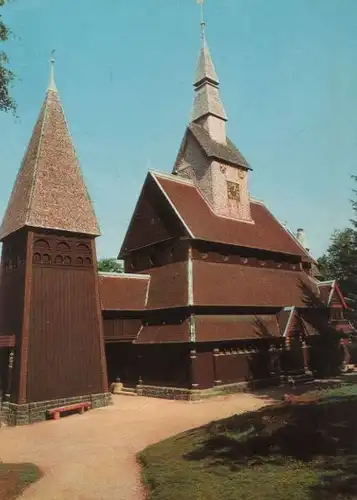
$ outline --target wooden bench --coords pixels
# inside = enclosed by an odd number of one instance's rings
[[[60,414],[64,412],[78,410],[82,415],[86,409],[90,409],[92,403],[88,402],[80,402],[82,403],[77,403],[70,405],[65,406],[51,409],[46,412],[55,420],[57,420],[60,418]]]

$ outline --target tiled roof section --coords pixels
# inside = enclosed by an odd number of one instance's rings
[[[216,84],[219,84],[219,80],[217,75],[209,49],[207,43],[204,43],[202,48],[201,48],[197,67],[196,72],[194,85],[197,86],[201,84],[204,80],[208,80]]]
[[[117,310],[130,311],[150,309],[160,309],[187,306],[188,302],[188,275],[187,262],[178,262],[159,267],[157,267],[136,275],[124,274],[114,274],[98,273],[100,295],[102,310]]]
[[[145,272],[149,272],[151,277],[147,305],[147,309],[155,309],[179,307],[188,305],[188,275],[187,262],[176,262],[160,267],[153,268]]]
[[[141,275],[136,276],[130,275],[111,274],[99,273],[98,277],[99,281],[99,287],[102,310],[123,310],[132,311],[145,309],[150,279],[150,277]]]
[[[223,161],[233,165],[242,167],[251,170],[251,168],[246,160],[233,143],[227,138],[227,144],[222,144],[215,141],[211,138],[207,130],[202,126],[196,123],[189,123],[188,129],[193,135],[200,145],[208,157]]]
[[[133,343],[140,344],[163,343],[176,342],[189,342],[189,324],[187,319],[181,323],[177,324],[155,325],[146,325],[141,329],[137,339]]]
[[[49,90],[47,94],[20,169],[16,179],[10,199],[0,230],[1,239],[24,226],[28,226],[68,231],[96,236],[100,234],[99,228],[89,195],[82,176],[70,136],[61,104],[57,92]]]
[[[313,284],[308,278],[304,272],[254,267],[247,265],[220,264],[200,261],[193,261],[193,301],[195,305],[217,306],[276,307],[296,306],[303,307],[312,307],[317,299]]]
[[[263,338],[273,338],[280,337],[280,333],[276,315],[195,315],[195,330],[197,342],[212,341],[239,340]]]
[[[336,330],[345,334],[353,334],[357,332],[349,321],[345,320],[346,321],[341,321],[337,322],[333,325]]]
[[[196,239],[238,246],[260,249],[303,257],[307,256],[304,251],[270,212],[263,203],[251,201],[251,213],[254,224],[218,216],[210,208],[195,186],[177,181],[174,174],[169,177],[153,173],[172,204]]]
[[[196,89],[192,117],[192,121],[198,120],[203,117],[207,115],[213,115],[224,120],[227,120],[227,116],[222,102],[220,96],[219,92],[218,87],[211,85],[208,83]]]
[[[283,309],[277,314],[277,318],[279,326],[281,333],[281,335],[283,335],[285,331],[288,324],[289,319],[291,315],[292,309],[293,308],[285,308],[287,309]]]
[[[227,117],[219,92],[219,80],[205,39],[200,53],[194,84],[196,94],[193,107],[192,117],[192,121],[198,120],[208,115],[213,115],[227,121]]]

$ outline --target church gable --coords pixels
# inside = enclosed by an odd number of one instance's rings
[[[331,307],[347,309],[347,305],[339,287],[336,281],[331,292],[330,298],[329,300],[329,304]]]
[[[348,309],[347,305],[339,287],[336,281],[332,281],[320,282],[318,285],[320,293],[321,298],[324,303],[328,307],[332,307],[339,308]]]
[[[132,251],[174,238],[187,235],[185,229],[177,214],[155,180],[153,174],[149,173],[146,179],[137,203],[119,254],[119,258],[123,258]]]

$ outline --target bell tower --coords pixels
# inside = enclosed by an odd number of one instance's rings
[[[203,15],[202,0],[201,1],[201,47],[193,86],[195,93],[191,121],[186,131],[174,168],[174,173],[192,179],[192,180],[214,212],[218,215],[252,223],[248,182],[248,174],[251,169],[244,158],[227,136],[227,115],[220,96],[219,79],[211,55],[206,38],[205,29],[206,25]]]
[[[92,407],[105,405],[109,402],[102,322],[97,273],[95,239],[100,233],[95,214],[79,166],[54,79],[54,60],[51,58],[51,75],[48,90],[13,188],[0,230],[2,245],[0,292],[0,333],[15,334],[15,342],[12,375],[5,404],[11,424],[23,424],[45,419],[47,409],[75,402],[90,401]]]

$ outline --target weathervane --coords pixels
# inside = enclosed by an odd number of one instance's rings
[[[57,91],[55,80],[54,72],[55,58],[54,60],[55,49],[53,49],[51,53],[50,66],[50,79],[49,90]]]
[[[203,42],[204,44],[205,42],[205,28],[206,24],[204,18],[204,10],[203,6],[204,4],[204,0],[196,0],[199,5],[200,5],[201,19],[201,34]]]

